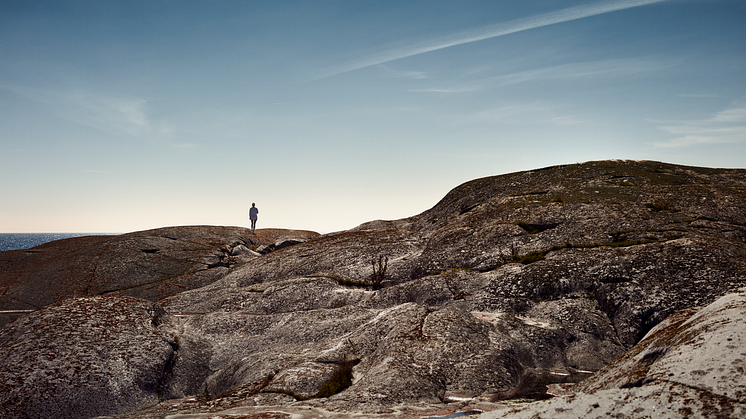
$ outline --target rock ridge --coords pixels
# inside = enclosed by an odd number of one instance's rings
[[[592,405],[594,398],[615,403],[624,396],[661,402],[668,396],[724,398],[740,403],[739,370],[729,370],[716,381],[703,365],[696,390],[683,380],[674,382],[659,379],[688,362],[684,355],[700,350],[673,336],[707,336],[708,330],[731,327],[726,321],[711,324],[694,314],[699,308],[742,304],[730,294],[746,285],[746,170],[700,168],[645,161],[603,161],[559,166],[474,180],[456,187],[431,209],[403,220],[372,221],[346,231],[323,235],[306,232],[275,232],[255,237],[238,228],[200,227],[133,234],[121,268],[107,268],[121,284],[139,280],[129,295],[150,300],[119,300],[132,310],[155,300],[166,314],[156,330],[165,335],[164,353],[173,352],[172,360],[140,372],[159,385],[156,395],[143,393],[140,405],[95,414],[132,418],[219,414],[327,416],[418,417],[460,409],[505,410],[505,399],[520,397],[528,380],[543,376],[568,376],[601,371],[575,387],[576,399],[586,401],[566,416]],[[341,362],[353,362],[350,387],[329,397],[318,397],[318,390],[336,375]],[[119,298],[120,291],[95,298],[67,292],[59,305],[92,305],[91,312],[104,314],[107,298]],[[166,257],[150,266],[141,262],[147,258],[166,256],[163,243],[201,243],[194,257]],[[23,330],[24,318],[63,322],[65,314],[42,308],[0,329]],[[382,256],[389,260],[381,289],[372,285],[373,261]],[[645,346],[664,331],[671,340],[665,350]],[[735,362],[741,356],[724,340],[720,358]],[[22,345],[29,354],[36,348],[15,331],[13,345]],[[64,267],[76,281],[94,284],[89,274],[73,275],[73,267]],[[562,407],[571,395],[535,405]],[[80,251],[81,257],[112,239],[103,239]],[[0,278],[19,278],[20,269],[0,271]],[[211,268],[197,276],[193,260]],[[185,287],[171,291],[155,285],[161,282]],[[634,358],[633,367],[613,360]],[[713,405],[703,401],[694,407],[707,410]],[[717,317],[720,309],[709,308],[707,316]],[[617,383],[610,387],[591,387],[593,383]],[[59,276],[46,288],[54,291]],[[158,275],[171,269],[167,281]]]

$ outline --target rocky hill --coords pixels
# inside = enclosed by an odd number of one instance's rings
[[[0,252],[0,326],[19,316],[22,312],[36,309],[66,298],[110,294],[135,296],[153,301],[214,282],[230,272],[230,268],[255,254],[250,250],[268,246],[279,247],[318,236],[315,232],[275,229],[261,229],[250,235],[250,229],[235,227],[184,226],[151,230],[115,236],[94,236],[78,237],[47,243],[30,249]]]
[[[746,399],[743,391],[742,346],[732,343],[718,355],[737,366],[717,373],[704,367],[687,382],[664,378],[681,373],[696,351],[685,343],[716,327],[691,330],[676,326],[695,311],[746,285],[746,170],[697,168],[643,161],[602,161],[541,169],[475,180],[455,188],[430,210],[405,220],[370,222],[348,231],[318,236],[308,232],[276,232],[270,237],[253,236],[245,229],[221,227],[176,227],[121,236],[75,239],[23,251],[0,252],[0,309],[41,308],[0,328],[0,348],[8,355],[0,361],[0,417],[98,417],[156,418],[176,414],[210,417],[220,413],[255,417],[384,416],[417,417],[471,408],[503,412],[506,401],[521,397],[546,398],[544,383],[579,380],[607,367],[576,387],[581,410],[598,401],[639,394],[640,401],[697,388],[696,397],[716,398],[732,418]],[[682,333],[681,342],[658,349],[642,339],[664,328],[669,337]],[[545,407],[557,408],[559,398],[525,407],[526,418]],[[742,316],[744,307],[738,298],[728,303]],[[694,404],[691,409],[706,409],[711,404]],[[667,366],[651,373],[653,363]]]

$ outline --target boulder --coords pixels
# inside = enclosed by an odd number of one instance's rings
[[[307,238],[297,238],[284,237],[277,239],[273,244],[266,244],[262,245],[257,248],[257,252],[260,254],[266,254],[297,244],[307,241]]]
[[[160,401],[168,383],[170,371],[176,363],[175,353],[179,347],[178,338],[171,327],[173,318],[156,304],[145,300],[122,296],[97,296],[63,300],[33,312],[0,329],[0,351],[4,354],[0,359],[0,418],[85,418],[123,413],[152,406]]]
[[[261,256],[261,254],[248,248],[244,245],[243,244],[239,244],[231,249],[230,254],[232,256],[243,256],[245,255],[257,257],[257,256]]]

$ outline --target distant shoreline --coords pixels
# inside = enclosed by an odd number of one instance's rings
[[[49,242],[70,238],[88,236],[117,235],[120,233],[0,233],[0,251],[23,250],[29,249]]]

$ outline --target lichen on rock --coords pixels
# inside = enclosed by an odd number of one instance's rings
[[[456,187],[428,211],[402,220],[369,222],[351,230],[322,235],[305,232],[258,230],[254,236],[236,227],[176,227],[112,238],[66,242],[69,264],[32,254],[9,253],[0,278],[9,291],[0,304],[53,302],[63,296],[104,293],[109,296],[60,301],[1,328],[0,348],[13,347],[21,354],[7,358],[22,363],[47,350],[30,330],[46,318],[45,336],[59,346],[68,338],[101,352],[103,360],[84,355],[66,363],[120,372],[121,384],[97,385],[100,380],[64,381],[61,377],[76,377],[77,369],[59,369],[52,360],[7,367],[9,371],[33,378],[25,388],[59,388],[63,395],[75,393],[75,385],[100,390],[101,400],[129,389],[112,412],[155,406],[119,417],[159,417],[165,412],[201,415],[229,411],[233,414],[265,414],[261,404],[299,417],[344,415],[422,417],[424,412],[452,411],[470,406],[484,410],[500,410],[533,377],[603,371],[573,388],[580,407],[606,412],[626,396],[663,404],[665,395],[701,398],[695,408],[708,409],[721,401],[742,403],[739,344],[727,321],[712,323],[720,311],[710,308],[697,317],[695,307],[742,307],[728,294],[746,285],[746,170],[708,169],[642,161],[605,161],[561,166],[478,179]],[[327,397],[317,397],[320,388],[333,377],[340,359],[354,360],[350,387]],[[117,336],[84,333],[110,317],[121,318]],[[372,260],[388,260],[380,288],[371,286]],[[29,298],[31,288],[19,284],[35,272],[47,279],[34,282],[39,298]],[[571,398],[535,404],[534,413],[562,407]],[[714,342],[721,346],[712,353],[732,364],[716,366],[706,353]],[[68,307],[91,305],[92,321]],[[102,342],[131,342],[126,348],[102,345],[94,336],[107,336]],[[3,406],[16,406],[20,393],[8,393]],[[130,293],[154,302],[111,296]],[[73,291],[66,289],[60,271],[68,274]],[[109,293],[107,277],[117,286]],[[531,418],[529,407],[519,412]],[[119,309],[106,302],[121,301]]]

